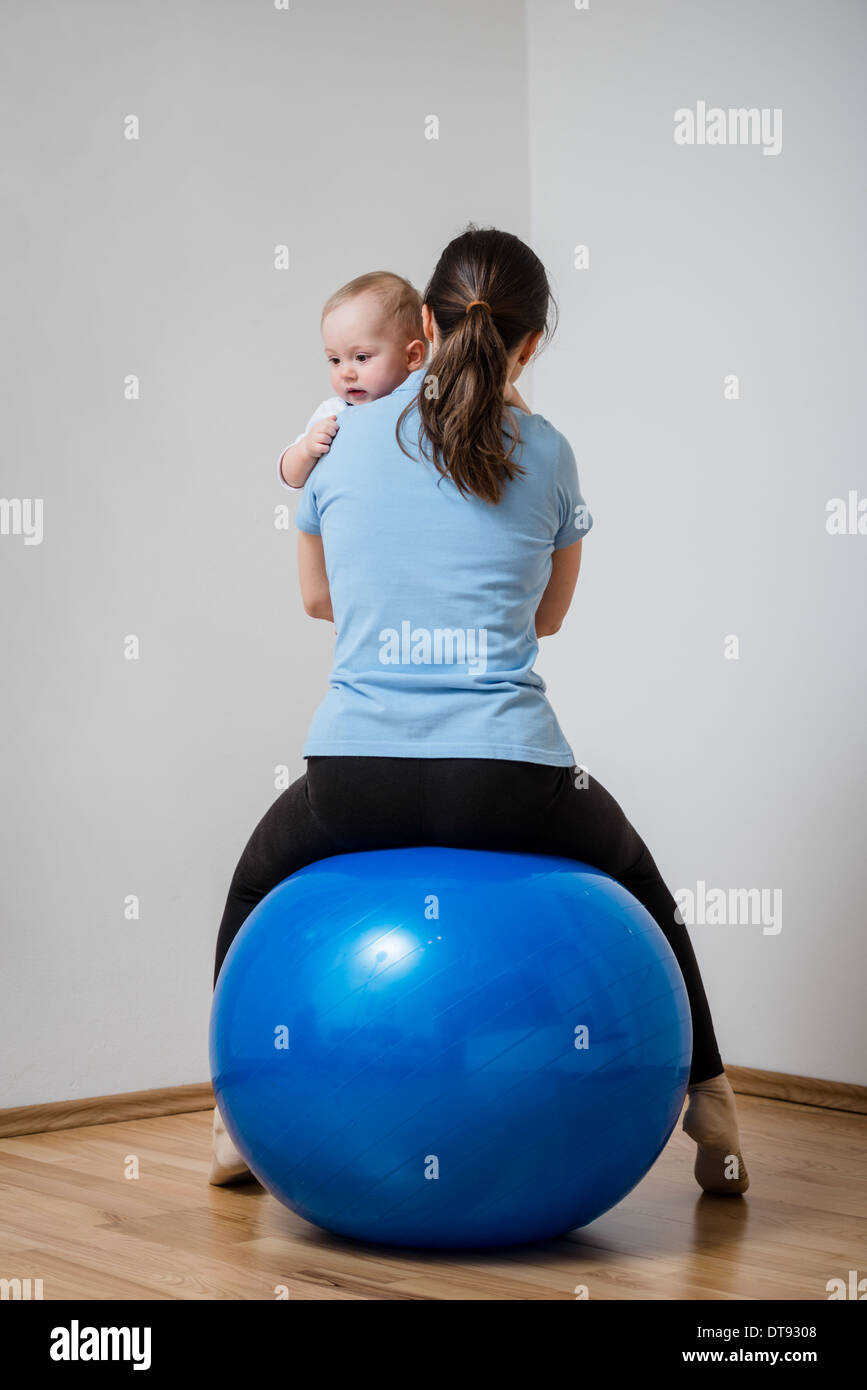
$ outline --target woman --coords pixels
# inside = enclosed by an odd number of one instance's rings
[[[697,1143],[695,1178],[708,1193],[741,1194],[749,1181],[740,1151],[734,1096],[724,1072],[696,959],[676,904],[644,842],[604,786],[578,769],[533,665],[540,637],[558,632],[570,604],[580,568],[583,537],[592,526],[569,443],[544,417],[523,410],[513,384],[549,329],[551,294],[544,268],[531,250],[510,233],[470,228],[445,248],[424,294],[423,329],[433,356],[389,396],[344,414],[326,463],[310,474],[296,517],[302,592],[307,613],[336,623],[337,639],[329,692],[317,710],[304,749],[308,771],[277,799],[251,836],[232,880],[218,941],[215,980],[229,945],[250,911],[277,883],[312,861],[344,852],[421,844],[540,853],[580,859],[612,875],[648,909],[669,941],[682,971],[691,1007],[694,1042],[684,1129]],[[211,1182],[218,1183],[249,1175],[216,1112]]]

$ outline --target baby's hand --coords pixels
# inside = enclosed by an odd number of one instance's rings
[[[332,441],[339,429],[336,414],[325,418],[315,423],[305,437],[305,447],[310,457],[315,460],[320,459],[330,448]]]

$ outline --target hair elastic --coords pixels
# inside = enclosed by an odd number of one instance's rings
[[[466,307],[465,313],[469,313],[470,309],[476,305],[482,305],[491,313],[491,307],[489,303],[481,299],[476,299],[469,302]]]

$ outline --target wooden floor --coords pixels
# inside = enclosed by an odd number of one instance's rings
[[[293,1299],[573,1300],[577,1285],[586,1285],[590,1299],[825,1300],[830,1277],[867,1276],[867,1117],[740,1095],[741,1138],[753,1185],[743,1199],[703,1196],[692,1177],[694,1146],[678,1126],[655,1168],[621,1204],[589,1226],[556,1241],[489,1253],[412,1252],[362,1245],[321,1232],[281,1206],[256,1183],[217,1189],[206,1181],[212,1116],[209,1111],[24,1136],[0,1141],[0,1277],[43,1279],[43,1299],[273,1299],[282,1284]],[[129,1155],[138,1157],[140,1177],[123,1177]]]

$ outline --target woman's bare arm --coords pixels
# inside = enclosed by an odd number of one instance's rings
[[[570,545],[552,552],[552,572],[535,614],[535,628],[537,637],[552,635],[559,630],[571,603],[580,570],[583,538]]]
[[[552,573],[535,615],[535,628],[537,637],[552,635],[558,631],[571,603],[581,564],[582,538],[570,546],[561,548],[552,553]],[[530,408],[520,395],[514,382],[509,381],[504,396],[506,403],[531,415]]]
[[[309,616],[334,622],[329,585],[324,556],[324,546],[320,536],[298,530],[298,563],[300,587],[304,610]]]

